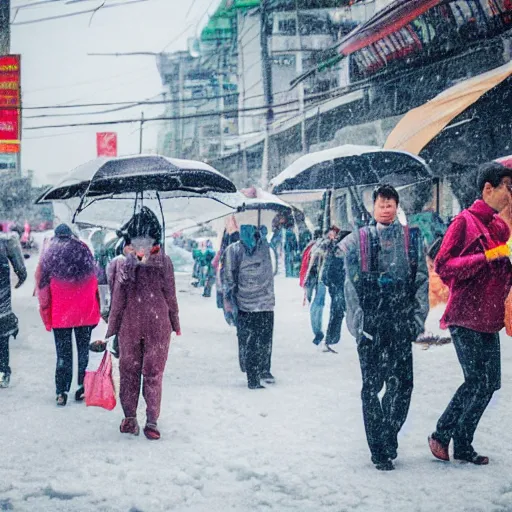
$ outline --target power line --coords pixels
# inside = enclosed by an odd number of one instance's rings
[[[127,5],[150,1],[148,0],[124,0],[124,2],[120,3],[104,5],[91,9],[69,13],[41,18],[11,23],[12,26],[15,26],[31,24],[48,21],[64,18],[77,16],[87,14],[93,13],[97,12],[100,7],[104,9],[108,8],[123,7]]]
[[[268,111],[268,109],[292,105],[298,102],[298,100],[294,100],[277,104],[249,107],[242,109],[232,109],[220,111],[214,111],[192,114],[181,116],[163,116],[152,118],[144,119],[143,123],[158,121],[188,119],[207,117],[218,117],[260,110]],[[84,126],[97,126],[104,125],[127,124],[142,121],[139,117],[134,119],[124,119],[108,121],[103,121],[83,123],[74,123],[55,125],[47,125],[31,127],[24,127],[24,130],[52,129],[57,128]],[[275,113],[278,115],[286,112],[287,111]],[[267,112],[264,112],[260,115],[267,115]],[[293,109],[295,112],[297,109]]]

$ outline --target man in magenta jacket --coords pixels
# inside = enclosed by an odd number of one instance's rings
[[[488,464],[490,458],[477,454],[472,445],[475,430],[493,394],[501,386],[501,369],[499,332],[504,326],[504,304],[512,283],[512,266],[510,260],[510,249],[507,243],[510,237],[509,227],[497,214],[511,202],[512,180],[512,171],[497,163],[488,163],[479,168],[477,181],[481,197],[454,219],[445,236],[435,263],[436,272],[449,287],[450,293],[446,309],[441,321],[441,328],[449,328],[456,352],[464,374],[464,382],[459,388],[437,423],[436,430],[429,438],[429,445],[433,455],[440,460],[449,460],[448,445],[452,438],[454,443],[454,458],[480,465]]]

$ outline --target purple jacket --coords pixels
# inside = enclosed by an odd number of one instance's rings
[[[500,331],[504,325],[505,300],[509,292],[512,280],[512,266],[508,258],[489,262],[485,259],[485,251],[507,242],[510,234],[507,224],[499,217],[495,211],[482,200],[477,200],[471,207],[463,211],[455,218],[445,234],[440,250],[435,261],[435,269],[443,281],[451,289],[445,312],[441,320],[441,327],[460,326],[480,332],[493,333]]]
[[[125,259],[116,261],[116,271],[114,277],[112,297],[107,334],[107,338],[116,334],[122,339],[127,338],[134,340],[153,338],[158,339],[164,338],[169,339],[172,332],[180,333],[179,313],[176,295],[173,265],[169,257],[160,252],[150,256],[147,262],[143,264],[138,262],[135,256],[129,255]]]

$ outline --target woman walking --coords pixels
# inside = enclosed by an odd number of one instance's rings
[[[84,400],[84,377],[89,358],[89,345],[93,328],[99,323],[100,311],[98,296],[98,284],[94,259],[88,247],[75,236],[67,225],[61,224],[55,230],[55,235],[41,259],[36,275],[41,317],[48,331],[53,330],[55,340],[57,360],[55,376],[56,392],[56,401],[58,406],[65,406],[72,381],[73,370],[72,334],[74,330],[78,359],[78,388],[75,394],[75,400],[80,401]]]
[[[113,281],[113,290],[107,335],[107,338],[117,334],[119,339],[120,399],[125,416],[120,425],[121,433],[139,435],[137,410],[142,380],[142,391],[146,404],[146,422],[144,433],[148,439],[155,440],[161,437],[157,426],[160,410],[162,391],[162,380],[169,349],[171,333],[175,332],[180,336],[180,328],[176,295],[173,266],[169,257],[162,253],[160,246],[162,231],[157,218],[148,208],[144,207],[123,227],[122,234],[126,241],[125,258],[116,261],[114,270],[108,269]]]

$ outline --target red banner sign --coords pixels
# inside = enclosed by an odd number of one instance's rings
[[[109,157],[117,157],[117,132],[101,132],[96,134],[97,152],[98,157],[104,156]]]
[[[20,55],[0,56],[0,153],[15,153],[19,152],[21,130],[21,94],[20,71]]]

